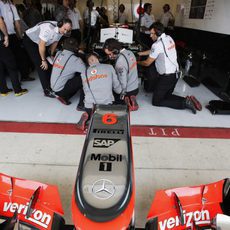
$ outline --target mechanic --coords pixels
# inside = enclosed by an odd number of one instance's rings
[[[136,58],[132,51],[126,49],[122,47],[122,44],[114,38],[110,38],[105,41],[103,48],[104,52],[108,55],[110,59],[115,59],[115,69],[122,87],[122,92],[121,99],[123,100],[124,97],[126,103],[131,111],[135,111],[139,108],[138,104],[136,100],[136,94],[137,96],[139,90],[138,87],[138,78],[137,63]],[[119,95],[115,95],[116,99]]]
[[[90,53],[87,57],[88,67],[86,70],[86,73],[82,78],[83,89],[85,94],[85,108],[86,112],[82,114],[81,118],[77,124],[78,129],[85,130],[86,122],[90,120],[91,115],[94,105],[106,105],[113,104],[114,101],[113,90],[118,94],[120,94],[122,90],[121,86],[116,73],[112,65],[106,64],[102,64],[99,62],[99,58],[98,54],[94,53]]]
[[[35,26],[27,30],[25,33],[23,40],[24,45],[30,57],[33,62],[38,73],[39,77],[44,93],[44,95],[48,97],[55,98],[55,96],[50,87],[50,83],[51,65],[49,65],[46,58],[49,51],[45,48],[49,46],[51,56],[54,56],[58,42],[61,38],[64,35],[71,31],[72,27],[72,23],[70,19],[64,19],[58,22],[54,21],[46,21],[39,23]]]
[[[83,108],[84,106],[83,99],[84,101],[84,95],[83,93],[81,75],[85,75],[85,65],[80,57],[77,57],[79,44],[76,38],[71,37],[65,39],[63,45],[63,51],[58,51],[54,59],[53,67],[51,77],[51,87],[57,96],[57,99],[64,104],[68,105],[72,103],[68,100],[80,90],[80,98],[79,103],[77,108]]]
[[[143,61],[137,61],[142,66],[150,66],[155,60],[156,69],[159,75],[159,76],[156,82],[152,99],[152,105],[157,106],[163,106],[172,108],[177,109],[190,109],[195,115],[197,110],[201,110],[201,106],[198,100],[193,96],[189,97],[188,95],[186,98],[179,96],[173,94],[173,92],[179,77],[178,76],[179,69],[177,61],[177,54],[174,42],[172,38],[164,33],[164,28],[163,24],[159,22],[154,22],[150,27],[150,36],[154,42],[150,50],[137,53],[141,56],[149,55],[147,59]]]
[[[22,89],[19,81],[17,65],[16,66],[16,61],[11,49],[9,47],[9,38],[6,25],[2,17],[1,11],[1,7],[0,9],[0,95],[3,96],[7,96],[10,92],[14,91],[13,90],[8,88],[7,85],[5,73],[4,74],[5,69],[6,69],[10,78],[15,93],[15,96],[20,96],[27,93],[29,91],[26,89]]]
[[[152,44],[152,40],[149,35],[150,35],[149,27],[155,22],[155,18],[154,15],[151,14],[152,8],[152,4],[150,3],[145,3],[144,6],[144,13],[145,14],[141,15],[140,29],[140,39],[143,44],[144,47],[147,46],[149,50]]]

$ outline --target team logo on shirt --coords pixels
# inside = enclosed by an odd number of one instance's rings
[[[98,70],[95,69],[91,70],[91,74],[93,74],[93,75],[97,73],[97,71]]]
[[[130,57],[130,61],[133,62],[135,61],[134,57]]]

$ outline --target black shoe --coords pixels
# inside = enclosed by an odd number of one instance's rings
[[[197,111],[195,106],[193,102],[190,97],[186,97],[185,100],[185,108],[191,109],[190,110],[194,113],[192,114],[196,114],[196,110]]]
[[[23,81],[34,81],[36,79],[31,77],[27,76],[29,77],[24,77],[20,80]]]
[[[76,109],[78,111],[85,111],[85,109],[84,105],[79,105],[79,103]]]
[[[71,102],[67,100],[62,97],[58,96],[57,98],[62,104],[66,105],[70,105],[71,103]]]
[[[44,96],[52,98],[56,98],[58,96],[56,96],[54,91],[46,89],[45,91],[44,89]]]
[[[15,93],[15,96],[21,96],[29,92],[28,91],[27,89],[23,89],[19,92]]]

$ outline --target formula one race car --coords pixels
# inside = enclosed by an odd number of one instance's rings
[[[72,197],[72,217],[74,226],[66,225],[63,217],[64,213],[61,203],[59,194],[56,186],[12,177],[0,173],[0,230],[98,230],[127,230],[135,229],[134,222],[134,213],[135,191],[133,156],[129,122],[129,115],[126,106],[117,105],[115,106],[98,106],[93,114],[85,141],[79,166]],[[207,229],[230,230],[230,179],[226,179],[210,184],[191,187],[183,187],[157,191],[149,212],[145,229],[148,230],[196,230]]]
[[[134,197],[135,193],[134,188],[134,180],[133,157],[131,143],[131,139],[129,131],[129,117],[126,106],[118,105],[114,106],[98,106],[93,115],[86,139],[81,158],[72,200],[72,214],[75,227],[80,230],[86,230],[90,229],[99,230],[103,229],[110,230],[132,229],[134,224]]]

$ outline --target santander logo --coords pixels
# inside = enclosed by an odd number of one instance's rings
[[[210,224],[210,214],[208,210],[197,211],[191,212],[186,213],[185,209],[183,212],[183,216],[185,221],[185,227],[191,227],[194,220],[197,225],[206,224]],[[180,226],[180,220],[178,216],[174,217],[171,217],[163,221],[159,221],[159,226],[160,230],[165,230],[172,229],[176,227]]]
[[[44,228],[48,228],[48,227],[50,223],[52,218],[51,215],[48,214],[36,209],[33,209],[31,216],[27,219],[26,217],[24,218]],[[29,203],[27,201],[26,205],[15,203],[9,202],[4,202],[3,211],[4,212],[8,212],[8,211],[13,213],[17,210],[18,210],[18,214],[22,214],[25,216],[27,212]]]

